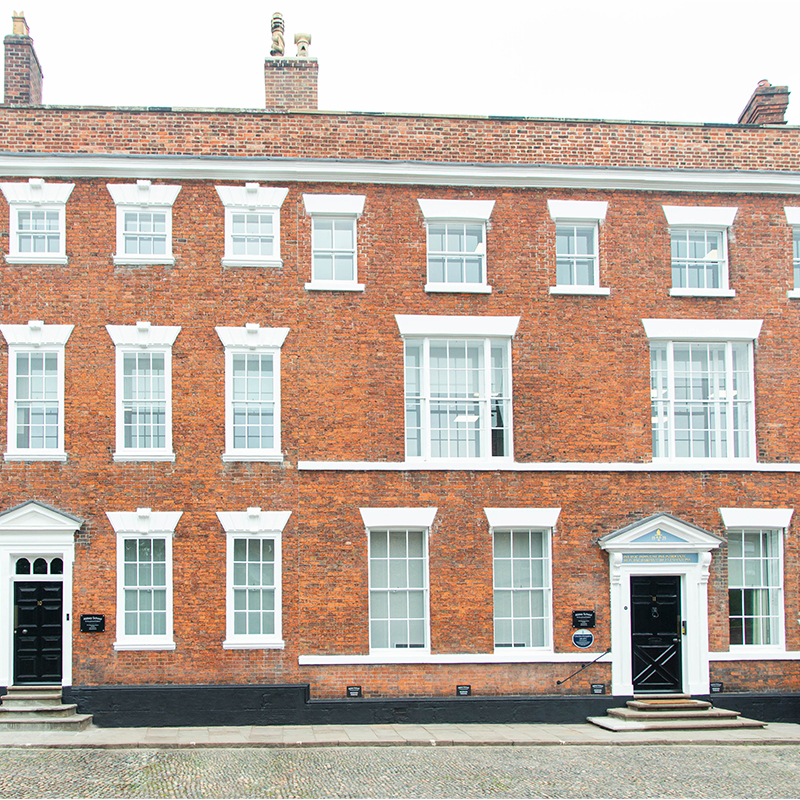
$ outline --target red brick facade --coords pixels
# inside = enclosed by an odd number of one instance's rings
[[[727,534],[719,508],[793,509],[800,489],[800,437],[796,427],[800,321],[792,274],[792,233],[783,206],[800,206],[800,130],[783,128],[314,113],[218,112],[2,107],[0,111],[2,150],[34,157],[28,162],[5,158],[0,182],[74,182],[66,208],[66,266],[3,264],[1,324],[75,325],[65,349],[65,462],[7,461],[0,463],[2,511],[33,499],[84,520],[76,536],[71,629],[74,685],[147,684],[309,683],[314,697],[341,697],[345,684],[360,684],[367,696],[450,695],[456,684],[471,684],[474,695],[588,693],[587,683],[612,683],[609,659],[563,687],[555,682],[612,645],[609,557],[597,540],[654,514],[667,513],[724,540],[712,553],[708,583],[708,679],[742,691],[800,691],[800,638],[796,523],[783,534],[783,637],[777,659],[714,660],[729,648]],[[514,468],[391,468],[405,459],[403,349],[395,314],[521,318],[511,345]],[[754,351],[757,468],[652,469],[650,355],[643,319],[764,320]],[[360,508],[438,508],[428,539],[430,657],[420,663],[364,663],[370,652],[368,549]],[[552,536],[552,654],[494,661],[492,537],[484,508],[561,508]],[[174,651],[116,651],[117,537],[106,513],[140,509],[183,512],[173,540]],[[215,513],[251,509],[292,512],[282,536],[283,649],[222,649],[226,633],[226,535]],[[172,351],[173,462],[115,462],[115,349],[105,325],[181,326]],[[252,324],[290,329],[281,351],[281,463],[225,462],[225,352],[214,327]],[[330,183],[264,175],[259,161],[250,180],[289,189],[280,211],[282,268],[223,267],[226,213],[214,186],[245,184],[224,171],[231,161],[246,170],[249,158],[297,160],[287,170],[314,159],[370,167],[372,178]],[[382,160],[419,170],[419,163],[640,169],[681,177],[761,171],[788,181],[782,192],[631,188],[514,186],[502,176],[467,185],[416,185],[376,177]],[[426,229],[418,198],[495,201],[486,237],[488,294],[426,292]],[[727,238],[732,297],[671,297],[670,234],[662,205],[739,208]],[[115,266],[117,210],[105,185],[138,179],[181,185],[172,216],[173,265]],[[304,209],[303,193],[366,196],[357,231],[358,278],[364,292],[311,291],[311,219]],[[600,283],[609,295],[555,295],[556,238],[547,200],[607,201],[608,213],[599,230]],[[595,641],[582,662],[572,639],[572,609],[596,611]],[[155,172],[122,173],[119,164],[85,157],[162,155]],[[6,440],[8,353],[0,354],[0,440]],[[105,634],[81,634],[76,621],[81,613],[106,614]],[[0,251],[10,253],[9,204],[0,195]],[[204,178],[192,177],[181,156],[203,156]],[[334,470],[314,462],[367,462]],[[321,656],[341,656],[344,663],[308,663]],[[54,169],[46,154],[71,155]]]

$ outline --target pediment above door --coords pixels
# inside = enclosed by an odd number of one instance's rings
[[[599,546],[610,553],[695,553],[708,552],[719,547],[723,539],[697,526],[666,513],[660,513],[645,518],[604,536],[598,542]]]

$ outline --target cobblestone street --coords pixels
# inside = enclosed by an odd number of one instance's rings
[[[607,746],[575,746],[479,747],[472,746],[428,747],[232,748],[89,750],[0,750],[0,798],[94,797],[357,797],[705,797],[795,797],[800,785],[800,750],[797,746],[737,745]]]

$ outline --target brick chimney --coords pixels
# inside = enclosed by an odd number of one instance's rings
[[[23,12],[14,12],[12,19],[13,24],[12,33],[4,38],[5,56],[4,105],[41,105],[43,76]]]
[[[788,105],[790,93],[787,86],[773,86],[766,80],[760,80],[748,103],[738,119],[739,124],[761,125],[766,124],[787,124],[784,116]]]
[[[308,56],[308,50],[311,40],[310,34],[296,34],[294,38],[298,53],[296,57],[284,57],[284,26],[282,14],[275,13],[271,21],[272,43],[269,57],[264,60],[266,108],[272,111],[307,110],[318,110],[318,61]]]

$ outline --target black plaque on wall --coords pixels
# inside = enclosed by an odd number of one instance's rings
[[[346,696],[349,698],[358,698],[362,697],[362,687],[359,685],[351,685],[346,687]]]
[[[456,696],[471,696],[471,685],[457,685],[456,690]]]
[[[101,614],[80,614],[80,631],[89,633],[104,632],[105,630],[105,615]]]
[[[724,684],[721,682],[710,682],[710,693],[713,694],[723,693],[724,689]]]
[[[574,628],[595,628],[595,610],[572,610],[572,623]]]

